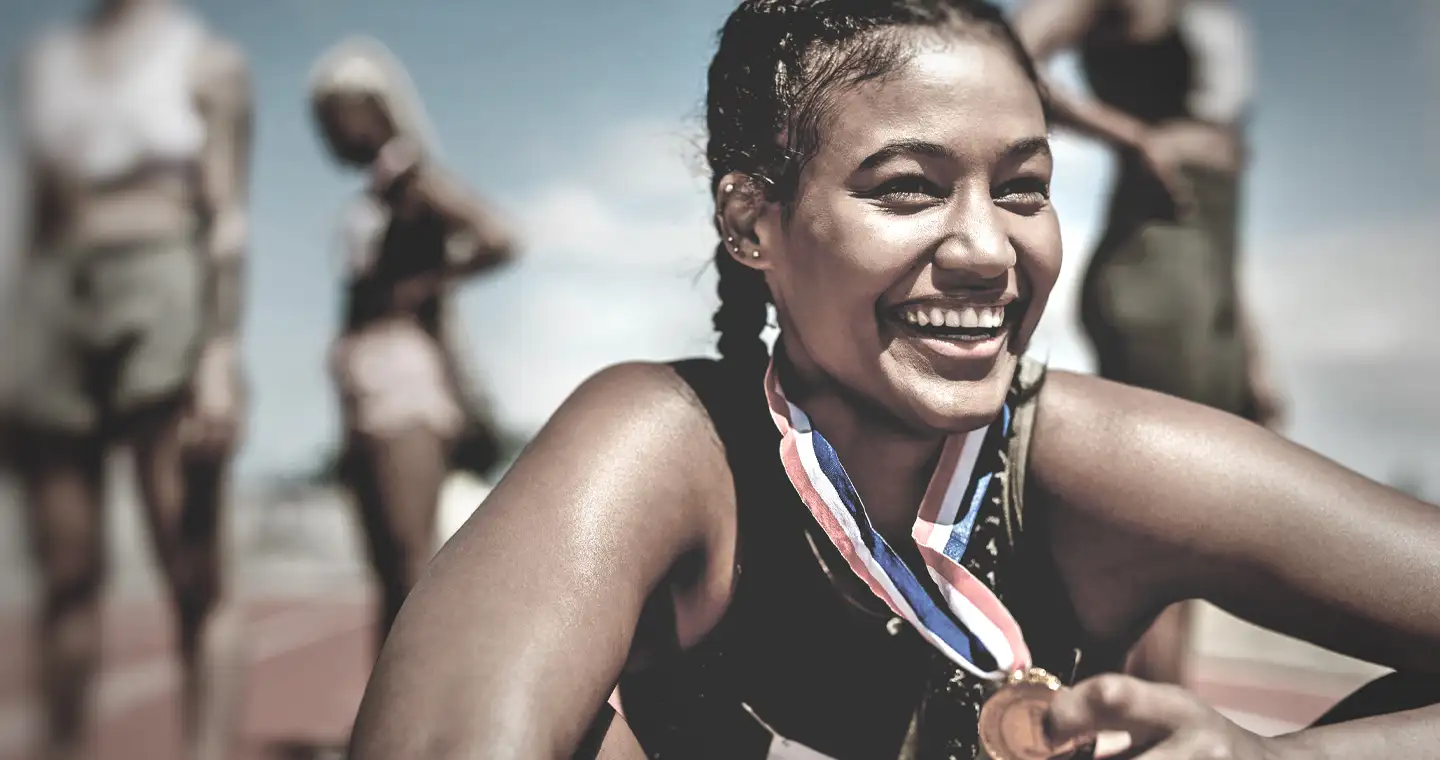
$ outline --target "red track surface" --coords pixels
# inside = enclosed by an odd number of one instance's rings
[[[327,599],[249,602],[246,606],[250,663],[238,760],[275,760],[286,742],[335,746],[344,741],[366,681],[370,660],[369,606],[364,602]],[[108,606],[105,619],[104,668],[94,736],[100,760],[180,760],[178,699],[168,610],[156,603]],[[1243,722],[1256,719],[1270,728],[1305,725],[1360,682],[1355,678],[1231,661],[1202,661],[1196,665],[1196,691]],[[32,656],[25,622],[10,615],[0,619],[0,689],[0,760],[31,760],[35,712],[30,690]]]
[[[246,607],[251,653],[238,759],[247,760],[277,758],[276,743],[298,741],[333,745],[344,741],[363,691],[371,657],[368,607],[362,603],[309,600],[301,602],[253,602]],[[179,739],[180,717],[168,611],[156,604],[107,608],[102,683],[94,739],[99,760],[181,760]],[[0,759],[27,760],[33,757],[34,705],[28,646],[8,645],[0,654]],[[31,637],[24,622],[11,616],[0,622],[0,642],[28,642]]]

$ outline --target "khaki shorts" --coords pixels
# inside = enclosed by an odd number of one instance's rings
[[[1159,190],[1137,182],[1118,191],[1110,227],[1095,254],[1082,291],[1082,322],[1097,351],[1101,376],[1168,394],[1244,416],[1253,416],[1247,349],[1238,318],[1239,296],[1236,278],[1238,183],[1232,178],[1196,171],[1186,171],[1197,201],[1195,211],[1182,219],[1152,217],[1143,212],[1144,203]]]
[[[62,434],[87,435],[102,432],[151,405],[171,400],[188,391],[202,343],[204,276],[202,258],[191,240],[126,244],[93,249],[50,251],[29,261],[20,276],[9,339],[14,359],[6,402],[11,420],[19,425]]]

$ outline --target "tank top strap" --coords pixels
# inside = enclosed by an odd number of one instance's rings
[[[1025,526],[1024,499],[1029,447],[1033,429],[1038,395],[1048,369],[1044,363],[1027,357],[1022,357],[1017,368],[1016,391],[1016,402],[1008,447],[1004,499],[1007,530],[1012,545],[1016,543]]]
[[[676,361],[668,364],[690,388],[707,412],[715,427],[736,480],[737,500],[743,504],[742,491],[751,491],[759,472],[778,469],[770,465],[776,458],[776,445],[778,435],[768,415],[763,385],[763,368],[749,369],[730,361],[699,358]],[[763,487],[774,485],[767,480]]]

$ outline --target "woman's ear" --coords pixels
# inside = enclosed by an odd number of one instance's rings
[[[731,172],[721,178],[715,190],[716,225],[724,246],[731,257],[749,268],[764,271],[770,268],[772,259],[767,255],[762,221],[773,209],[773,203],[765,198],[760,180],[740,172]]]

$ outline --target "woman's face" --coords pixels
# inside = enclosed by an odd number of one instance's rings
[[[395,133],[391,120],[373,96],[366,94],[330,94],[320,100],[316,107],[316,117],[326,141],[335,157],[344,163],[365,167],[374,161],[379,151]]]
[[[777,302],[785,350],[803,377],[865,400],[915,432],[971,430],[990,422],[1002,404],[1018,358],[1035,327],[1060,268],[1061,248],[1057,218],[1048,197],[1052,163],[1042,105],[1035,87],[1009,51],[996,42],[974,36],[926,46],[893,74],[832,93],[817,153],[805,168],[789,220],[776,211],[760,216],[757,232],[769,284]]]

